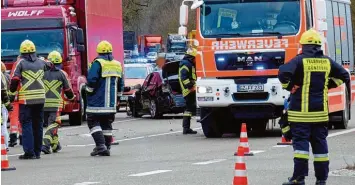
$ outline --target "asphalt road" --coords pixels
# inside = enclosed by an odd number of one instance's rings
[[[216,139],[205,139],[199,124],[194,119],[192,127],[199,131],[197,135],[183,136],[181,130],[181,117],[169,117],[159,120],[153,120],[149,118],[134,119],[125,117],[125,113],[118,113],[114,125],[115,140],[120,144],[112,147],[110,157],[93,157],[89,156],[94,144],[86,125],[72,127],[66,126],[60,129],[59,133],[63,149],[60,153],[42,156],[40,160],[21,161],[18,157],[22,151],[20,145],[10,149],[9,155],[10,165],[16,167],[16,171],[1,172],[2,184],[7,185],[85,185],[89,184],[108,185],[202,185],[231,185],[233,180],[235,159],[233,155],[239,142],[238,137],[232,136]],[[293,164],[293,159],[292,147],[275,147],[276,143],[280,141],[280,130],[267,131],[266,136],[255,136],[249,134],[249,144],[252,151],[256,151],[255,156],[246,157],[248,180],[251,185],[280,185],[292,174]],[[328,141],[330,150],[331,168],[331,173],[328,184],[347,185],[355,184],[355,173],[336,172],[345,167],[347,163],[355,163],[355,149],[354,145],[355,119],[353,119],[347,130],[330,130]],[[310,161],[310,172],[306,184],[314,184],[315,181],[312,162]],[[355,115],[355,106],[351,114]]]

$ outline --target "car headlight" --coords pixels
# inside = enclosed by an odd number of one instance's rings
[[[197,88],[197,92],[200,93],[212,93],[212,87],[206,86],[198,86]]]

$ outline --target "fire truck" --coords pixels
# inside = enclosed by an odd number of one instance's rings
[[[180,8],[180,23],[179,34],[187,35],[188,16],[189,8],[184,2],[192,1],[191,9],[196,11],[196,39],[194,43],[198,46],[198,54],[196,58],[197,88],[197,105],[200,109],[200,117],[203,131],[206,137],[220,137],[225,133],[239,132],[241,123],[247,123],[250,130],[264,132],[270,119],[275,126],[275,120],[281,116],[283,108],[284,99],[289,97],[289,92],[283,90],[281,84],[277,78],[279,66],[289,61],[302,51],[299,42],[302,33],[311,28],[316,30],[323,36],[323,52],[347,69],[351,77],[351,83],[342,85],[338,88],[329,90],[328,98],[330,122],[329,127],[343,129],[347,128],[351,115],[351,104],[355,98],[354,56],[353,37],[351,18],[350,0],[263,0],[184,0]]]
[[[47,57],[48,53],[55,50],[61,53],[63,58],[63,69],[68,75],[74,91],[76,95],[76,101],[72,102],[66,102],[63,110],[63,114],[69,114],[69,121],[70,125],[80,125],[85,117],[85,113],[86,99],[83,86],[86,82],[86,77],[88,70],[88,63],[94,60],[97,55],[96,50],[97,44],[102,40],[107,40],[112,43],[116,60],[123,61],[123,43],[122,39],[123,35],[122,18],[121,0],[15,0],[2,0],[1,19],[1,59],[10,70],[19,53],[19,47],[21,42],[26,39],[33,41],[36,46],[37,54],[43,57]]]

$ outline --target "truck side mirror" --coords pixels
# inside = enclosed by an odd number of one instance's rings
[[[84,44],[84,36],[83,29],[79,28],[77,29],[76,30],[76,40],[77,44]]]
[[[82,52],[85,51],[85,46],[80,44],[77,45],[77,50],[78,52]]]
[[[181,26],[186,26],[188,23],[188,6],[183,4],[183,5],[180,6],[180,13],[179,22]]]

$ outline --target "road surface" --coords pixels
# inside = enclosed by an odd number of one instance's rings
[[[9,156],[10,166],[17,167],[16,171],[2,172],[1,176],[3,185],[86,185],[90,184],[105,185],[217,185],[231,185],[233,180],[235,159],[234,155],[240,138],[233,136],[216,139],[205,139],[199,124],[194,119],[192,127],[199,131],[197,135],[182,136],[181,117],[168,117],[158,120],[154,120],[147,117],[136,119],[126,117],[125,113],[118,113],[114,125],[114,135],[119,144],[112,147],[110,157],[93,157],[89,156],[94,146],[93,142],[86,125],[70,127],[65,125],[59,132],[61,142],[64,146],[60,153],[42,156],[41,160],[19,160],[18,156],[22,151],[21,147],[10,148]],[[292,146],[280,147],[275,147],[276,143],[280,141],[280,130],[268,131],[266,136],[255,136],[249,134],[249,144],[252,151],[256,152],[255,156],[246,157],[248,180],[251,185],[280,185],[292,174],[293,162]],[[354,144],[355,116],[346,130],[330,130],[328,141],[330,149],[331,171],[328,184],[346,185],[355,184],[355,173],[338,172],[338,170],[346,167],[346,163],[355,163],[355,149]],[[310,161],[310,172],[306,184],[314,184],[315,181],[312,162]],[[355,106],[351,114],[355,115]]]

